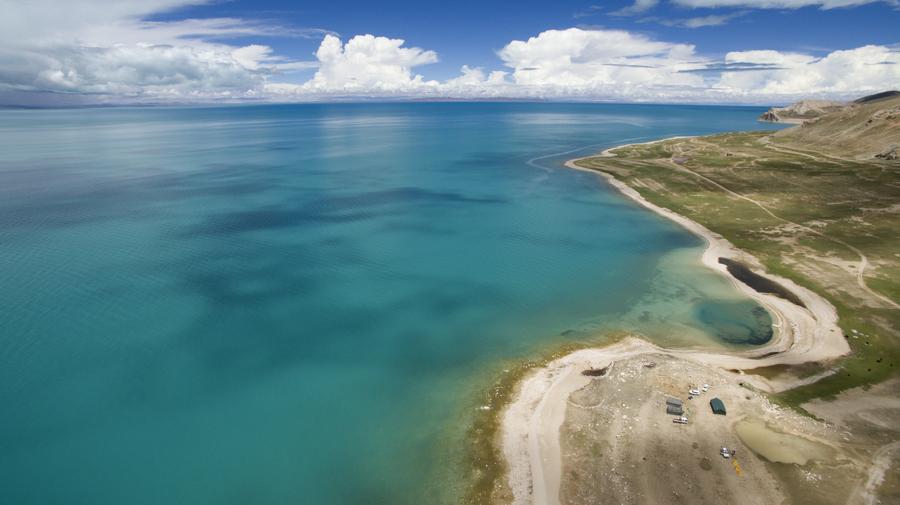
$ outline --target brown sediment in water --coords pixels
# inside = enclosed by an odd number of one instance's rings
[[[729,258],[719,257],[718,262],[724,265],[732,276],[758,292],[771,294],[787,300],[801,307],[806,308],[806,306],[800,298],[792,292],[780,284],[766,277],[753,272],[749,267],[738,261]]]
[[[792,365],[774,365],[766,367],[760,367],[747,371],[750,373],[771,379],[786,375],[792,375],[799,379],[803,379],[823,373],[829,369],[829,363],[817,362]]]
[[[812,460],[829,461],[835,457],[836,451],[827,445],[793,434],[786,433],[772,426],[764,420],[756,418],[749,418],[740,421],[735,425],[734,430],[745,446],[756,454],[769,461],[775,463],[795,464],[802,466]]]

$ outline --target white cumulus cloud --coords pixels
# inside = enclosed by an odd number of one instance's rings
[[[303,85],[303,90],[328,93],[365,92],[393,92],[408,91],[425,86],[432,86],[438,84],[433,81],[426,82],[422,76],[411,72],[414,67],[437,62],[437,53],[414,47],[403,47],[405,40],[380,37],[367,34],[354,36],[344,44],[337,36],[326,35],[316,53],[319,68],[311,80]]]
[[[590,30],[571,28],[566,30],[548,30],[525,41],[512,41],[498,53],[505,65],[513,69],[512,78],[516,84],[530,89],[530,94],[547,95],[563,95],[602,96],[607,98],[630,97],[641,99],[663,98],[670,94],[703,85],[701,76],[680,71],[696,67],[697,56],[693,45],[656,41],[642,35],[620,30]]]
[[[482,67],[470,67],[464,64],[461,68],[461,76],[447,81],[445,84],[451,87],[482,86],[491,86],[508,84],[506,79],[508,72],[496,70],[486,73]]]
[[[835,51],[823,56],[794,52],[751,49],[731,52],[723,57],[707,55],[690,43],[657,39],[645,34],[623,30],[576,28],[546,30],[524,40],[511,40],[497,52],[496,68],[463,65],[458,76],[441,81],[426,78],[423,69],[439,61],[436,51],[409,45],[402,39],[360,34],[343,41],[332,32],[233,18],[215,18],[148,21],[152,16],[206,0],[0,0],[0,101],[15,103],[24,96],[75,97],[90,102],[246,100],[294,101],[381,97],[404,98],[528,98],[675,102],[773,103],[808,97],[849,98],[876,91],[900,87],[900,53],[896,47],[872,45]],[[314,59],[295,60],[277,53],[266,44],[229,45],[228,39],[262,37],[322,37]],[[809,3],[828,8],[862,0],[672,0],[687,5],[796,6]],[[315,73],[304,82],[284,82],[286,71],[315,68]],[[721,16],[707,16],[684,21],[683,26],[704,26],[724,22]],[[639,1],[639,8],[656,5],[654,1]]]
[[[810,95],[848,97],[900,87],[900,53],[885,46],[870,45],[854,49],[834,51],[821,58],[795,53],[786,53],[769,50],[731,52],[726,55],[725,62],[731,64],[749,64],[765,66],[760,70],[748,72],[724,72],[715,87],[729,94],[740,96],[748,95],[801,97]]]
[[[326,36],[316,53],[319,68],[314,77],[302,84],[268,83],[264,91],[277,100],[326,99],[330,96],[437,98],[519,98],[720,103],[770,103],[810,97],[849,98],[900,86],[900,52],[885,46],[870,46],[833,52],[823,57],[800,53],[769,50],[752,50],[728,53],[723,59],[705,56],[692,45],[652,39],[646,35],[620,30],[569,28],[564,30],[547,30],[525,40],[513,40],[496,53],[507,70],[462,66],[460,76],[440,82],[428,80],[413,71],[416,67],[438,61],[434,51],[404,46],[404,40],[367,35],[355,37],[344,43],[334,36]]]
[[[165,22],[144,20],[149,16],[190,5],[208,3],[208,0],[70,0],[63,2],[52,0],[0,0],[0,92],[12,93],[92,95],[99,101],[109,100],[172,99],[191,100],[257,97],[268,77],[278,72],[309,66],[309,62],[296,62],[273,54],[270,47],[256,44],[240,48],[218,41],[233,37],[262,36],[302,37],[323,35],[323,30],[301,30],[258,21],[228,18],[187,19]]]

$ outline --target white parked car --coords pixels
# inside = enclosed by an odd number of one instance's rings
[[[728,459],[731,457],[731,453],[727,448],[723,446],[720,451],[720,454],[724,457],[722,458]]]
[[[691,395],[698,396],[700,395],[700,391],[697,389],[691,389],[689,392]]]
[[[710,386],[708,384],[704,384],[702,388],[703,393],[704,392],[707,392],[709,390]]]
[[[682,424],[688,424],[688,419],[684,416],[680,416],[682,417],[677,417],[673,419],[673,423]]]

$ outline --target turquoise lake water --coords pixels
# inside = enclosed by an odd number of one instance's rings
[[[562,161],[618,144],[670,136],[763,128],[759,108],[589,104],[417,103],[0,111],[0,434],[0,503],[17,505],[376,504],[435,503],[454,495],[453,458],[476,392],[497,365],[567,341],[582,341],[607,330],[637,331],[667,345],[736,346],[764,343],[770,334],[768,315],[698,263],[702,241],[620,196],[594,175],[561,168]]]

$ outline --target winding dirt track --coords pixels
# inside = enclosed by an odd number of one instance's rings
[[[868,294],[894,308],[900,309],[900,304],[889,298],[873,290],[865,283],[864,273],[869,264],[867,256],[858,248],[842,240],[832,237],[812,228],[786,219],[777,215],[760,202],[747,196],[737,192],[706,176],[689,169],[676,163],[671,159],[667,162],[675,169],[694,176],[707,182],[735,197],[749,202],[756,206],[773,218],[784,223],[792,225],[807,232],[843,246],[858,255],[860,259],[857,269],[857,285]],[[771,148],[771,143],[766,145]]]
[[[879,501],[875,491],[881,484],[887,471],[890,469],[892,462],[892,453],[900,448],[900,441],[896,441],[885,445],[878,449],[874,454],[872,458],[872,465],[870,468],[868,478],[864,484],[858,487],[851,493],[850,498],[847,503],[851,505],[860,500],[866,505],[876,505]]]

